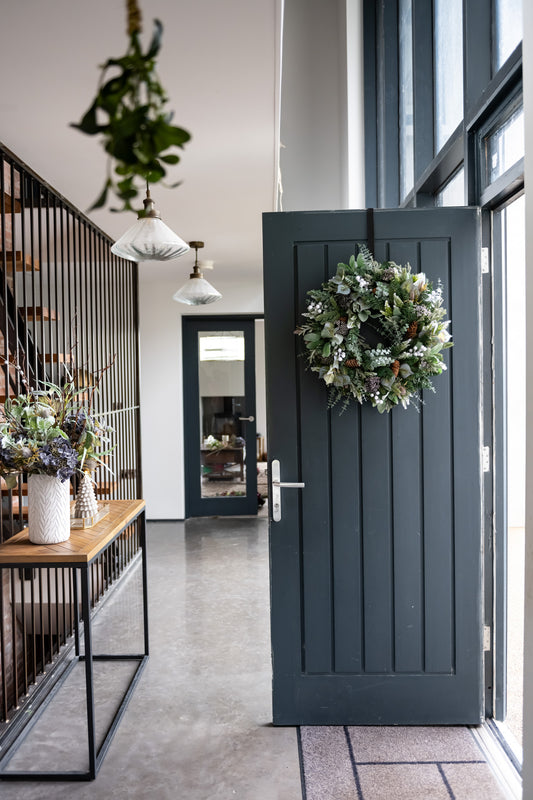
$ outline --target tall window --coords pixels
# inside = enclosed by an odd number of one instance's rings
[[[436,153],[442,148],[463,118],[463,27],[462,0],[434,0],[434,42],[435,64],[435,137]]]
[[[493,0],[494,5],[493,9],[494,29],[494,53],[493,57],[494,67],[494,71],[497,71],[504,63],[522,39],[523,32],[522,9],[522,0]]]
[[[399,75],[400,79],[399,102],[400,132],[400,191],[402,200],[408,195],[414,185],[413,97],[413,61],[412,38],[412,0],[400,0],[399,7]]]

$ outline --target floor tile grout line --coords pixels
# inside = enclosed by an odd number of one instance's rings
[[[358,800],[364,800],[364,798],[361,786],[352,744],[351,740],[347,726],[343,726],[351,763],[355,784],[358,796]]]
[[[460,764],[461,765],[468,765],[487,764],[486,760],[434,760],[412,761],[398,761],[359,761],[355,762],[356,766],[387,766],[402,765],[421,766],[428,765],[433,766],[441,764],[448,765]]]
[[[300,775],[302,795],[302,800],[307,800],[306,781],[305,774],[305,770],[303,750],[301,732],[301,726],[297,726],[297,737],[298,753],[300,769]]]
[[[443,769],[441,763],[437,763],[437,767],[447,790],[451,800],[456,800],[455,795],[450,785]]]

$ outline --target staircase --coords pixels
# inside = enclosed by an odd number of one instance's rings
[[[45,381],[61,384],[68,372],[81,384],[116,357],[115,369],[105,374],[93,404],[94,414],[108,415],[115,431],[116,449],[108,462],[113,475],[101,468],[96,475],[96,493],[101,499],[143,497],[140,481],[138,353],[137,267],[110,254],[111,240],[67,200],[0,144],[0,412],[5,400]],[[72,570],[0,570],[0,748],[19,716],[24,714],[24,699],[40,675],[37,691],[46,691],[49,664],[59,659],[72,630],[73,584]],[[138,527],[132,526],[116,541],[116,559],[96,565],[93,577],[93,603],[97,603],[111,581],[115,581],[138,550]],[[0,478],[0,544],[27,524],[27,484],[22,476],[12,492]]]

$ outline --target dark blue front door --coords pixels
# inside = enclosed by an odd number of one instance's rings
[[[426,392],[420,410],[397,408],[383,416],[369,406],[352,405],[342,414],[328,406],[326,389],[317,376],[305,370],[300,337],[293,336],[310,289],[318,287],[367,240],[367,214],[359,211],[265,214],[264,219],[264,260],[269,460],[280,461],[281,481],[305,482],[305,489],[282,489],[282,520],[270,523],[274,723],[279,724],[425,724],[480,723],[482,716],[482,656],[481,555],[482,550],[480,320],[480,218],[478,209],[376,210],[374,217],[375,254],[378,260],[390,259],[424,272],[433,283],[441,279],[455,346],[445,354],[449,370],[434,380],[436,393]]]

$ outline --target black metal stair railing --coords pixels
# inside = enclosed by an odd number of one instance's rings
[[[45,380],[60,383],[71,374],[80,387],[93,379],[93,374],[104,372],[92,408],[114,428],[115,450],[109,458],[108,470],[100,469],[97,474],[97,494],[101,500],[142,497],[140,447],[138,329],[138,266],[110,253],[111,239],[0,143],[0,410],[6,397],[25,391],[25,386],[40,387]],[[71,570],[5,570],[0,570],[0,745],[20,712],[15,711],[34,690],[36,682],[46,684],[42,677],[47,665],[61,658],[72,635],[74,594]],[[140,546],[135,524],[124,532],[114,547],[94,565],[92,576],[93,604],[97,603],[133,559]],[[16,489],[10,492],[2,484],[0,522],[0,543],[22,529],[27,522],[26,485],[22,476]],[[104,369],[114,359],[112,369]]]

